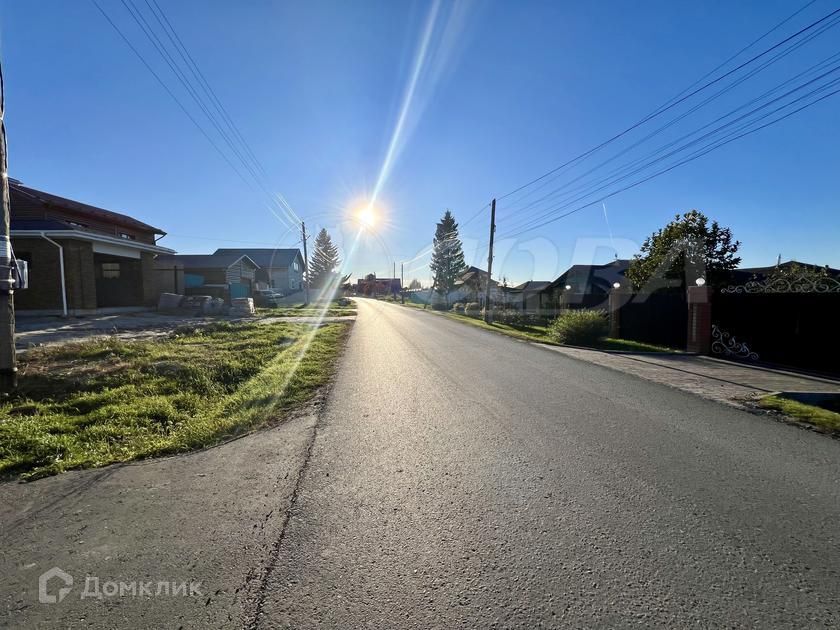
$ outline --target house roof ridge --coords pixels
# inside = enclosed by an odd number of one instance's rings
[[[12,178],[8,178],[10,193],[13,191],[37,201],[47,206],[53,206],[81,214],[104,219],[127,227],[155,233],[155,234],[166,235],[165,231],[125,214],[102,208],[27,186]]]

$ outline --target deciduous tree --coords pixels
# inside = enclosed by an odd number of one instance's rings
[[[734,240],[730,228],[721,227],[716,220],[710,222],[707,216],[697,210],[692,210],[681,215],[677,214],[671,222],[645,239],[640,252],[632,260],[626,275],[636,289],[648,289],[677,284],[684,287],[701,276],[708,284],[714,284],[724,279],[727,272],[738,267],[741,260],[737,255],[741,242]]]

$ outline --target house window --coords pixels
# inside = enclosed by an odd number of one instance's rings
[[[102,279],[118,279],[120,276],[120,263],[112,262],[106,262],[101,264]]]
[[[123,232],[119,233],[120,238],[127,240],[135,240],[136,238],[135,236],[127,233],[121,233]]]
[[[292,266],[294,270],[295,271],[299,271],[299,266],[297,262],[298,261],[293,261]]]

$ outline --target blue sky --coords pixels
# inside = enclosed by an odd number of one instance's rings
[[[358,276],[375,270],[381,276],[425,250],[446,207],[464,224],[482,205],[592,147],[640,119],[807,2],[803,1],[603,2],[317,2],[157,0],[264,167],[266,188],[283,194],[312,231],[327,226],[348,253],[357,231],[346,219],[350,208],[373,194],[391,144],[394,154],[377,200],[384,220],[375,234],[363,235],[346,269]],[[11,175],[32,186],[135,216],[169,232],[161,243],[185,253],[211,252],[218,247],[294,244],[298,237],[268,211],[264,195],[243,184],[88,0],[3,1],[1,16]],[[608,261],[615,253],[629,257],[644,237],[677,213],[696,207],[734,230],[746,265],[772,264],[778,256],[840,267],[838,192],[840,121],[839,96],[606,201],[609,229],[600,204],[534,231],[510,238],[523,215],[508,199],[498,205],[499,249],[493,271],[513,281],[553,279],[572,262]],[[798,50],[656,139],[640,148],[652,150],[669,139],[692,130],[837,51],[837,27]],[[204,127],[213,131],[118,0],[97,0]],[[827,0],[818,0],[727,68],[734,65],[837,8]],[[486,266],[487,211],[461,229],[469,262]],[[429,278],[423,257],[407,263],[407,277]],[[596,159],[557,180],[557,186],[602,160]],[[596,157],[606,159],[627,145],[615,144]],[[422,66],[415,65],[425,35],[428,39]],[[405,105],[412,74],[419,67],[410,102]],[[402,112],[404,124],[396,142],[391,142]],[[145,0],[133,0],[150,17]]]

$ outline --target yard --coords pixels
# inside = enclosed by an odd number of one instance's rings
[[[30,350],[20,360],[20,389],[0,407],[0,476],[33,478],[72,468],[91,467],[188,450],[210,445],[281,418],[286,412],[307,402],[330,378],[350,324],[333,322],[314,329],[308,324],[247,322],[241,323],[220,322],[201,327],[182,327],[161,340],[137,341],[103,338]]]

